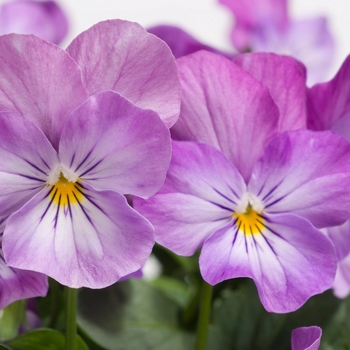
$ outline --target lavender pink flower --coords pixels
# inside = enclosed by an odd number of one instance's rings
[[[346,190],[350,184],[350,144],[340,136],[329,131],[316,132],[300,128],[306,125],[306,93],[293,88],[291,81],[297,82],[304,77],[303,70],[289,58],[266,55],[264,61],[248,55],[236,64],[218,55],[203,51],[178,59],[182,92],[181,115],[171,131],[174,137],[172,159],[164,186],[155,196],[147,200],[138,199],[134,201],[135,207],[152,222],[156,231],[156,241],[180,255],[191,255],[201,247],[199,263],[203,278],[213,285],[230,278],[249,277],[255,281],[262,304],[270,312],[289,312],[297,309],[310,297],[331,287],[334,279],[337,261],[333,243],[319,229],[344,223],[350,216],[350,194]],[[240,66],[254,71],[252,75],[244,71]],[[262,76],[262,84],[254,76]],[[277,76],[286,76],[278,81]],[[276,73],[263,75],[270,71]]]
[[[99,23],[77,37],[65,51],[34,36],[10,35],[0,37],[0,61],[2,69],[0,73],[0,151],[2,162],[0,167],[1,207],[0,217],[4,227],[2,238],[3,257],[9,271],[32,270],[27,276],[40,273],[40,283],[31,295],[43,295],[47,290],[45,274],[65,285],[76,288],[80,287],[101,288],[139,270],[149,256],[154,243],[154,231],[149,222],[129,206],[124,195],[129,194],[147,198],[157,192],[164,181],[171,154],[169,127],[176,121],[179,111],[180,89],[175,61],[168,47],[160,40],[147,32],[137,24],[118,20]],[[4,288],[0,298],[2,307],[8,303]],[[14,300],[30,296],[17,290]],[[11,282],[6,274],[3,278],[4,287]]]

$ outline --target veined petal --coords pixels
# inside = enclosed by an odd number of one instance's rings
[[[172,134],[175,139],[203,142],[221,150],[238,169],[246,181],[249,179],[253,165],[261,154],[268,141],[276,134],[279,112],[270,95],[268,88],[259,82],[248,73],[227,59],[206,51],[200,51],[177,60],[182,88],[182,100],[181,111],[179,119],[172,129]]]
[[[60,43],[67,33],[68,29],[68,23],[65,15],[62,10],[55,1],[39,1],[33,0],[31,1],[23,0],[15,1],[8,1],[2,4],[0,10],[0,34],[14,33],[23,34],[34,34],[49,42],[56,44]]]
[[[171,155],[170,133],[157,114],[153,111],[140,109],[119,94],[108,90],[93,96],[74,112],[69,119],[63,132],[59,147],[59,154],[61,163],[74,172],[78,177],[99,190],[113,190],[123,194],[131,194],[146,198],[156,193],[164,182]]]
[[[157,242],[181,255],[191,255],[200,247],[206,238],[230,220],[246,187],[241,175],[222,153],[207,145],[190,142],[173,142],[173,156],[164,185],[158,194],[145,201],[134,197],[134,208],[149,219],[155,228]]]
[[[282,313],[294,311],[304,304],[308,298],[329,288],[333,282],[336,266],[336,258],[332,242],[306,220],[297,216],[289,214],[282,215],[263,215],[264,227],[259,233],[248,234],[243,232],[233,223],[217,231],[204,242],[200,258],[200,268],[204,279],[211,284],[216,284],[227,279],[239,277],[250,277],[255,281],[261,301],[267,311]]]
[[[251,74],[259,81],[266,85],[269,89],[273,99],[280,111],[279,126],[279,131],[292,130],[306,128],[307,117],[306,104],[306,72],[305,68],[302,64],[291,57],[285,56],[281,56],[270,53],[254,53],[238,55],[234,58],[233,62],[238,65]]]
[[[44,297],[46,295],[48,288],[47,277],[44,275],[36,272],[17,269],[7,266],[2,256],[2,252],[0,252],[0,310],[15,301],[40,296]]]
[[[286,132],[276,138],[269,144],[264,153],[255,166],[248,189],[260,198],[264,204],[266,212],[273,213],[281,213],[292,212],[309,220],[318,228],[339,225],[345,222],[350,217],[350,194],[348,190],[350,186],[350,144],[340,136],[330,131],[316,132],[305,130],[298,131]]]
[[[11,213],[17,210],[44,187],[48,174],[58,163],[57,155],[51,144],[41,130],[33,123],[21,116],[12,113],[0,112],[0,216],[0,220],[6,219]]]
[[[88,95],[81,78],[81,72],[75,61],[64,51],[58,47],[32,35],[8,34],[0,37],[0,64],[1,68],[0,79],[0,109],[17,113],[32,121],[42,130],[53,145],[57,147],[61,132],[71,112],[87,99]]]
[[[322,328],[315,326],[308,327],[302,327],[292,330],[292,350],[319,350],[320,342],[322,334]]]
[[[309,115],[308,128],[315,130],[325,130],[329,129],[334,125],[336,121],[343,117],[345,114],[350,112],[350,96],[348,92],[350,91],[350,82],[348,78],[350,74],[350,56],[348,56],[344,62],[336,75],[331,81],[313,86],[309,91],[308,98],[308,109]]]
[[[146,32],[141,26],[136,23],[119,20],[111,20],[98,23],[74,39],[66,51],[72,56],[82,69],[84,81],[91,95],[107,90],[112,90],[120,93],[141,108],[153,110],[159,114],[161,118],[168,127],[172,126],[178,117],[180,104],[180,88],[175,60],[170,50],[164,42],[155,36]]]
[[[150,223],[129,206],[124,196],[112,191],[106,191],[96,192],[87,185],[75,184],[75,189],[65,198],[46,187],[23,207],[10,217],[3,236],[3,248],[5,258],[9,266],[17,268],[25,268],[46,274],[61,283],[73,288],[85,287],[94,288],[102,288],[112,284],[122,277],[134,272],[142,267],[150,254],[154,243],[153,229]]]

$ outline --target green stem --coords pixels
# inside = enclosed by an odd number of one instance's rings
[[[207,338],[210,318],[211,310],[211,304],[213,291],[213,287],[204,281],[203,280],[202,287],[202,292],[200,304],[199,316],[197,328],[197,334],[195,350],[206,350],[207,342]]]
[[[76,322],[77,306],[77,289],[70,288],[65,286],[66,292],[66,350],[76,350],[76,344],[77,326]]]

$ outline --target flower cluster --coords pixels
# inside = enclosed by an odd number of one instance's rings
[[[350,58],[346,60],[336,76],[329,82],[307,88],[307,68],[293,57],[268,53],[226,54],[199,43],[186,33],[173,27],[154,27],[148,32],[136,23],[119,20],[108,20],[97,24],[79,35],[65,50],[33,35],[9,34],[0,37],[0,309],[15,301],[47,294],[49,277],[70,288],[104,288],[139,272],[152,252],[155,242],[178,255],[190,256],[199,251],[199,267],[202,278],[210,285],[246,276],[254,281],[262,305],[268,312],[287,313],[299,309],[311,297],[333,287],[336,296],[345,297],[350,293],[350,102],[349,88]],[[235,1],[221,0],[230,7],[237,20],[231,37],[239,50],[255,49],[266,51],[272,45],[284,44],[309,23],[295,23],[288,18],[285,1]],[[317,327],[295,329],[292,336],[292,349],[318,349],[322,331]],[[67,27],[58,24],[62,31],[45,38],[54,43],[59,43]],[[36,7],[54,6],[51,2],[33,2]],[[32,2],[18,1],[13,6],[32,6]],[[163,40],[156,36],[166,38],[174,54]],[[0,16],[9,15],[4,6]],[[55,9],[53,17],[63,20]],[[333,46],[328,36],[326,46]]]

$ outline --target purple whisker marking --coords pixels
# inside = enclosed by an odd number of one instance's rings
[[[85,188],[81,183],[77,182],[73,184],[76,185],[77,185],[82,188],[85,189]]]
[[[48,170],[52,170],[51,169],[44,159],[41,157],[40,158],[43,163],[48,169]]]
[[[263,226],[265,226],[263,222],[257,219],[257,222],[261,224]],[[257,226],[256,223],[255,225]],[[259,229],[259,231],[260,231],[260,230]]]
[[[44,198],[48,197],[52,192],[55,188],[55,186],[52,186],[49,192],[46,194]],[[57,188],[56,191],[57,193]],[[54,195],[55,197],[55,194]]]
[[[71,168],[74,161],[76,153],[74,151],[70,164],[70,166]]]
[[[44,183],[45,181],[41,179],[34,177],[22,174],[18,174],[20,173],[16,174],[17,175],[28,179],[33,180]]]
[[[236,202],[232,200],[228,197],[223,194],[219,191],[217,189],[213,188],[216,193],[217,193],[230,202],[234,204],[236,204]]]
[[[265,225],[266,228],[272,233],[281,239],[287,242],[287,240],[275,231],[273,230],[269,227]]]
[[[40,221],[42,221],[47,212],[48,211],[56,196],[58,190],[56,187],[56,190],[53,195],[47,207],[42,215],[40,219]],[[49,195],[54,187],[55,186],[53,186],[49,193],[43,198],[45,198]]]
[[[257,196],[260,196],[261,193],[265,187],[265,184],[263,184],[258,192]]]
[[[244,235],[245,247],[246,252],[248,255],[248,246],[247,237],[244,233],[243,237]],[[253,239],[254,241],[254,236]],[[245,230],[244,231],[245,233]]]
[[[269,196],[281,185],[284,180],[281,180],[278,184],[271,189],[263,198],[262,201],[266,201]],[[260,194],[260,191],[259,192]]]
[[[85,209],[81,203],[79,201],[77,197],[73,191],[74,198],[75,197],[77,201],[77,202],[79,205],[85,216],[93,227],[95,228],[95,227],[90,217],[87,213]]]
[[[61,201],[61,193],[59,196],[57,208],[55,216],[55,219],[54,228],[56,228],[59,214],[60,207]]]
[[[75,183],[74,186],[74,188],[83,195],[85,196],[85,194],[81,191],[83,190],[81,190],[77,187],[75,185],[78,183]],[[74,192],[73,191],[73,193],[74,193]]]
[[[83,173],[79,176],[83,176],[85,175],[92,170],[98,166],[104,159],[102,159],[100,160],[88,169]]]
[[[107,216],[107,215],[103,209],[97,204],[92,200],[90,195],[86,195],[85,193],[85,196],[90,202],[91,203],[105,215]]]
[[[236,229],[234,237],[232,243],[233,246],[236,240],[238,235],[238,231],[239,231],[237,227],[236,228]]]
[[[259,232],[261,235],[262,233],[262,232],[257,224],[255,224],[255,226]],[[257,220],[259,223],[265,227],[263,223],[258,220]]]
[[[213,222],[219,222],[219,221],[227,219],[227,217],[223,217],[218,219],[213,220]]]
[[[25,159],[24,160],[35,169],[40,172],[47,176],[48,176],[46,172],[45,172],[34,164]]]
[[[235,191],[233,190],[231,186],[229,186],[229,187],[231,191],[236,197],[238,200],[239,197]]]
[[[277,255],[274,249],[266,237],[262,234],[262,236],[267,244],[271,250],[275,255],[277,258]]]
[[[75,170],[75,172],[84,164],[91,154],[94,149],[94,146],[87,154],[85,157],[77,167]]]
[[[268,208],[273,205],[279,202],[286,197],[284,196],[280,197],[279,199],[277,199],[274,201],[265,205],[265,208]]]
[[[231,209],[216,203],[211,201],[208,202],[223,209],[228,211],[233,212],[233,210]]]
[[[72,220],[72,214],[70,202],[68,193],[66,196],[67,196],[67,204],[71,220]],[[73,193],[74,195],[74,192]]]

